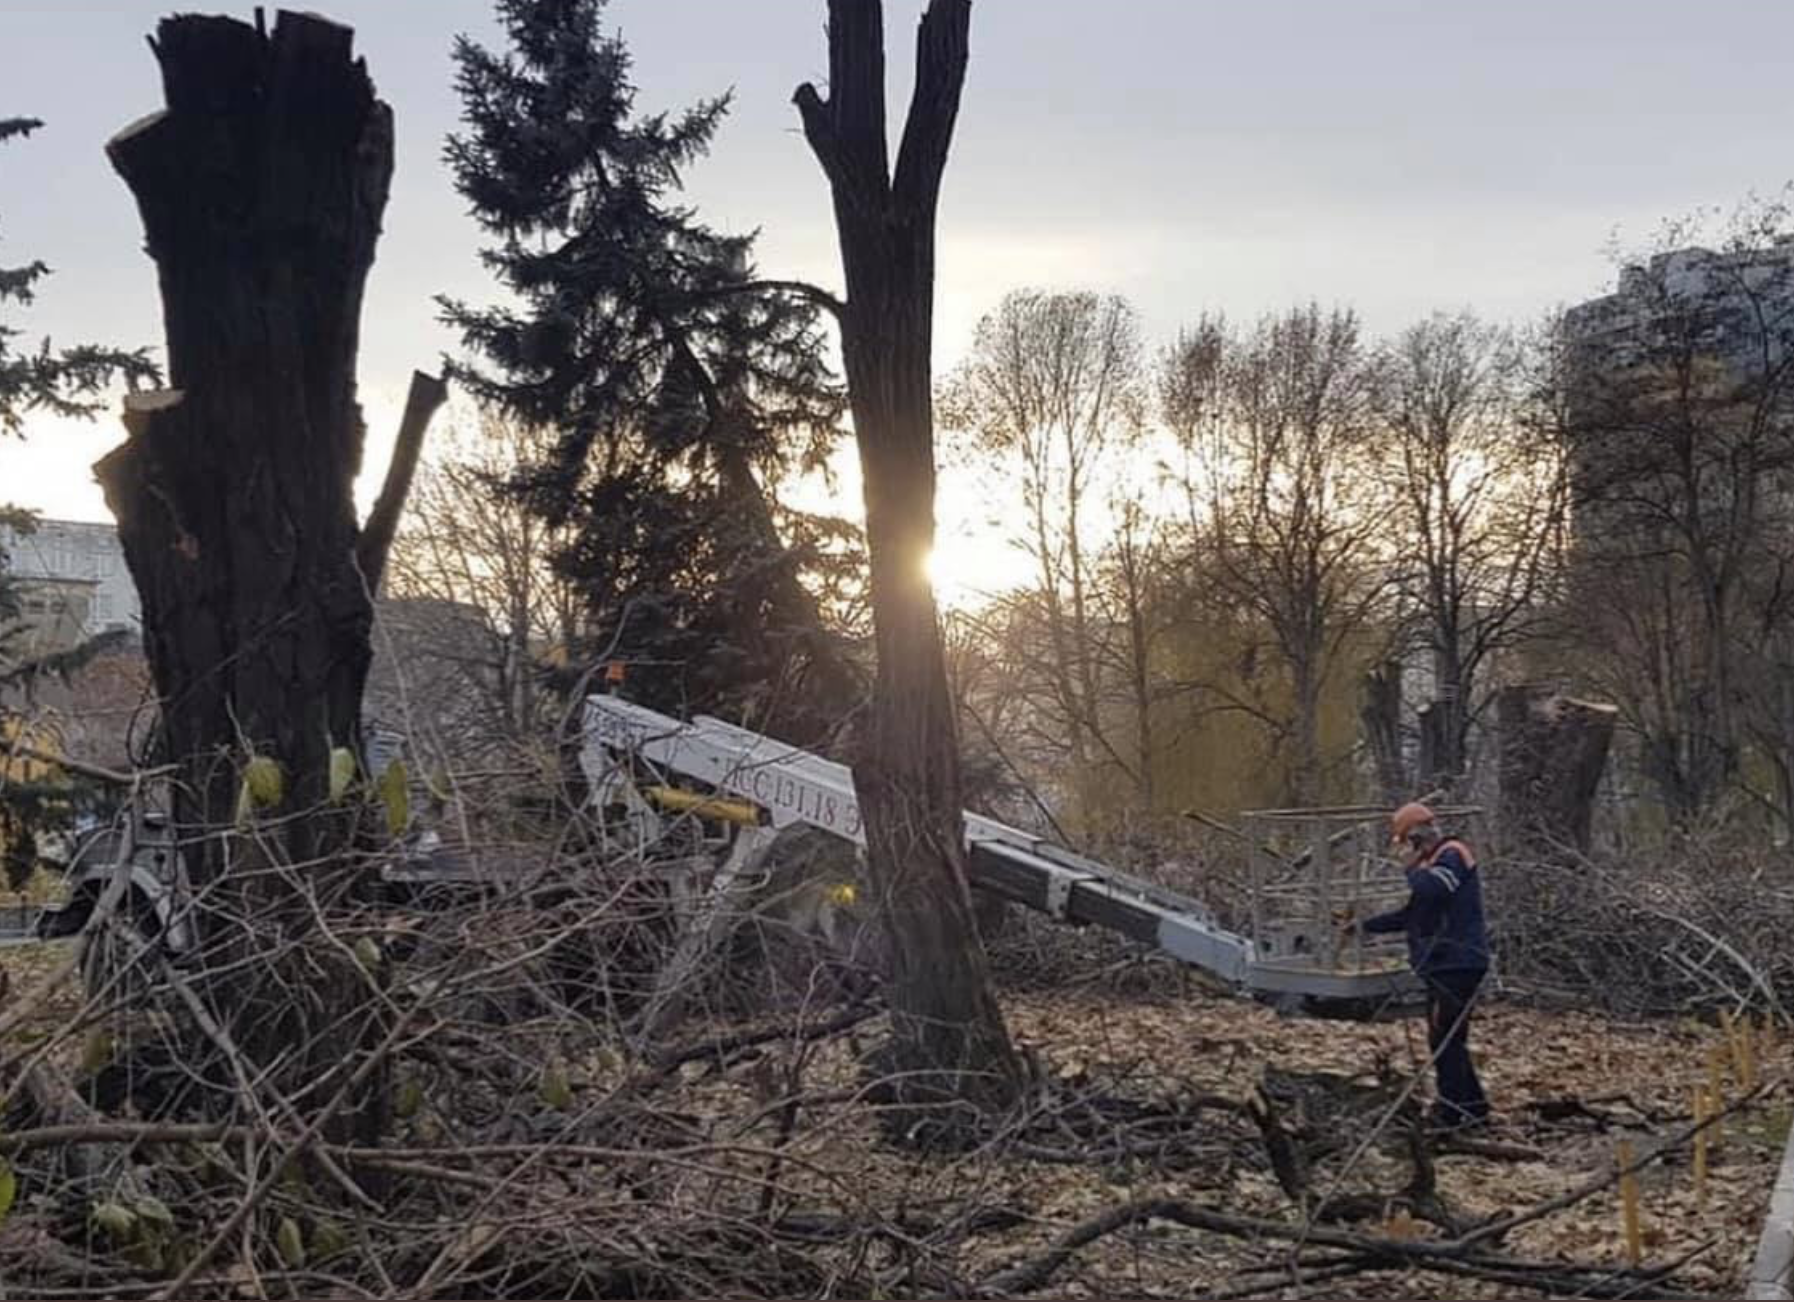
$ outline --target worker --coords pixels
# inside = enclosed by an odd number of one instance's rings
[[[1471,1012],[1491,959],[1475,855],[1464,841],[1443,834],[1432,810],[1422,803],[1409,803],[1396,810],[1391,819],[1392,843],[1405,867],[1410,896],[1401,908],[1362,920],[1361,929],[1372,934],[1405,931],[1411,966],[1425,984],[1428,998],[1429,1044],[1438,1083],[1432,1121],[1441,1130],[1457,1130],[1486,1124],[1490,1107],[1468,1050]]]

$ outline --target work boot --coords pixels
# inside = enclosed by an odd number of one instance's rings
[[[1489,1123],[1488,1112],[1473,1112],[1451,1105],[1436,1105],[1430,1113],[1428,1126],[1429,1132],[1438,1135],[1462,1134],[1485,1128]]]

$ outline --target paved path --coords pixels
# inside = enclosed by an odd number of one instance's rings
[[[1749,1299],[1790,1299],[1791,1272],[1794,1268],[1794,1131],[1791,1132],[1775,1184],[1747,1289]]]

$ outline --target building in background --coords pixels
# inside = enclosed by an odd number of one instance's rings
[[[1770,243],[1717,251],[1698,247],[1676,249],[1623,268],[1614,292],[1569,308],[1562,317],[1567,369],[1566,406],[1574,501],[1573,541],[1580,552],[1616,543],[1629,549],[1663,527],[1665,482],[1694,492],[1698,510],[1730,512],[1739,453],[1751,462],[1751,492],[1767,487],[1785,496],[1787,459],[1780,455],[1794,411],[1787,364],[1794,351],[1794,235]],[[1660,481],[1640,493],[1644,480]]]
[[[1563,317],[1563,409],[1572,491],[1566,594],[1587,677],[1602,698],[1619,704],[1624,723],[1607,780],[1612,811],[1644,811],[1687,827],[1725,801],[1766,820],[1764,834],[1783,838],[1794,819],[1794,609],[1786,595],[1794,558],[1794,240],[1745,232],[1723,249],[1679,248],[1625,266],[1613,293],[1573,307]]]
[[[32,530],[24,533],[0,525],[0,547],[8,573],[18,583],[22,621],[28,629],[18,649],[25,654],[48,654],[69,649],[104,632],[124,632],[135,636],[141,633],[141,607],[114,524],[39,519]]]

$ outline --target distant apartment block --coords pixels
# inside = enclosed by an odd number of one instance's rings
[[[1569,373],[1566,416],[1570,426],[1575,548],[1582,555],[1614,545],[1627,555],[1664,526],[1660,510],[1640,509],[1641,494],[1662,493],[1678,474],[1678,455],[1697,462],[1705,505],[1719,513],[1729,509],[1733,448],[1785,439],[1794,416],[1794,385],[1786,363],[1794,348],[1794,236],[1764,247],[1719,251],[1696,247],[1660,254],[1623,270],[1614,292],[1570,308],[1562,319]],[[1777,456],[1767,458],[1765,475],[1754,487],[1787,504],[1791,486]],[[1693,434],[1694,445],[1678,453],[1677,440]]]
[[[0,545],[8,572],[20,583],[22,620],[30,629],[29,649],[40,654],[65,649],[99,633],[116,630],[140,633],[141,605],[123,555],[116,528],[112,524],[40,519],[33,530],[25,534],[0,526]]]
[[[1614,292],[1569,308],[1564,317],[1565,333],[1580,363],[1608,368],[1635,365],[1649,360],[1654,351],[1691,346],[1741,367],[1758,368],[1777,359],[1794,334],[1794,236],[1784,236],[1769,247],[1722,251],[1693,247],[1656,255],[1645,263],[1624,267]]]

